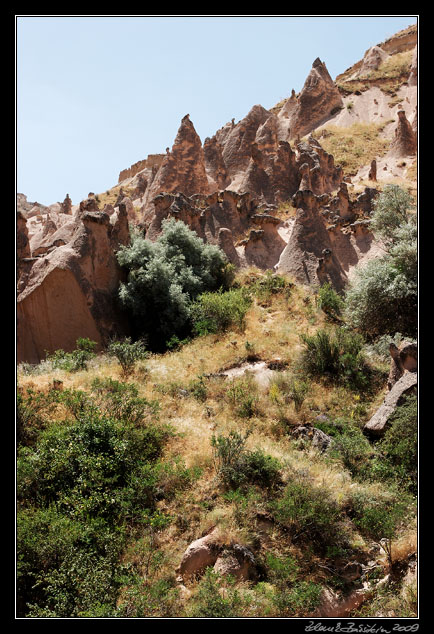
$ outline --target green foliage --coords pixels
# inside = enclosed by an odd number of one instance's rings
[[[19,446],[17,455],[18,547],[18,602],[21,615],[45,617],[109,616],[115,609],[116,598],[119,591],[122,568],[120,556],[129,530],[154,523],[156,501],[164,494],[189,484],[195,476],[180,465],[162,465],[159,460],[164,446],[171,432],[169,428],[150,418],[144,421],[141,409],[145,403],[138,403],[134,387],[106,380],[93,387],[101,392],[96,398],[74,390],[52,391],[53,402],[61,404],[73,417],[52,422],[40,430],[33,446]],[[120,403],[113,399],[113,409],[100,398],[105,393],[122,399]],[[136,413],[136,420],[130,420],[128,412]],[[128,405],[128,397],[134,405]]]
[[[107,354],[117,359],[122,368],[122,372],[125,377],[131,375],[134,369],[136,362],[146,358],[148,354],[146,350],[146,344],[144,340],[139,340],[132,342],[131,337],[127,337],[122,340],[114,340],[110,342],[107,348]]]
[[[361,332],[373,339],[386,334],[392,335],[398,331],[406,336],[416,336],[417,328],[418,270],[417,261],[418,254],[416,217],[410,211],[412,200],[409,194],[397,186],[393,185],[387,187],[377,200],[371,224],[373,229],[383,241],[386,247],[386,254],[369,262],[366,266],[356,270],[356,277],[347,290],[345,298],[345,314],[347,321]]]
[[[298,475],[290,480],[283,491],[282,495],[271,503],[271,510],[276,520],[290,530],[294,540],[304,536],[314,543],[325,544],[331,540],[336,541],[337,537],[340,532],[340,511],[339,507],[332,497],[329,490],[325,487],[315,487],[307,479]]]
[[[238,591],[230,587],[225,589],[226,590],[224,595],[219,591],[222,586],[222,580],[221,576],[210,568],[208,568],[198,585],[198,589],[194,599],[194,603],[188,614],[189,618],[231,618],[239,616],[239,611],[242,606],[242,598]]]
[[[333,333],[321,329],[314,336],[304,335],[300,336],[306,348],[302,353],[299,361],[301,370],[309,376],[321,378],[331,379],[355,389],[362,389],[367,384],[366,374],[367,370],[363,353],[363,338],[358,334],[340,327]]]
[[[37,392],[31,388],[24,390],[17,390],[16,427],[16,437],[17,445],[32,445],[36,440],[40,431],[45,428],[48,421],[48,417],[54,408],[55,404],[52,392],[47,393]]]
[[[233,409],[236,415],[242,418],[251,418],[256,412],[256,404],[258,400],[257,387],[250,378],[241,378],[239,379],[234,379],[226,391],[225,397]]]
[[[100,409],[108,415],[136,426],[156,416],[159,410],[159,405],[158,401],[149,401],[146,399],[138,396],[138,389],[134,384],[121,382],[108,378],[105,379],[95,378],[91,384],[91,388],[94,395],[94,400]]]
[[[303,403],[309,391],[310,385],[309,381],[298,379],[290,374],[288,373],[278,373],[272,380],[270,384],[269,393],[270,399],[280,407],[292,401],[294,404],[296,412],[300,411]]]
[[[404,403],[399,406],[389,420],[390,425],[381,441],[376,446],[379,455],[371,467],[373,475],[378,479],[392,480],[409,490],[413,495],[417,493],[418,440],[418,421],[417,416],[418,410],[417,395],[411,395],[406,398]]]
[[[329,316],[333,318],[337,318],[341,314],[343,307],[344,303],[342,298],[334,289],[329,283],[324,283],[320,288],[318,292],[317,302],[317,306],[322,310]]]
[[[320,585],[310,581],[299,581],[290,588],[284,589],[277,592],[273,595],[273,601],[278,611],[278,615],[282,617],[300,617],[306,615],[317,607],[320,601],[322,589]]]
[[[282,276],[267,270],[265,275],[256,280],[252,287],[252,291],[257,297],[260,304],[265,306],[270,304],[272,297],[277,294],[284,293],[287,300],[290,296],[291,290],[293,288],[294,284],[288,281]]]
[[[89,360],[96,356],[94,351],[97,343],[86,338],[78,338],[76,342],[76,350],[68,353],[61,349],[57,350],[51,355],[47,353],[46,359],[51,363],[52,367],[68,371],[69,372],[75,372],[81,370],[86,370]]]
[[[232,430],[226,437],[222,435],[213,436],[211,442],[215,469],[222,481],[227,486],[235,489],[249,483],[269,488],[280,482],[280,472],[281,466],[278,460],[264,453],[259,449],[252,451],[247,450],[246,443],[249,432],[244,435]]]
[[[223,252],[214,245],[206,244],[182,222],[171,219],[162,222],[162,233],[156,241],[152,242],[136,235],[129,246],[121,247],[117,254],[119,263],[128,271],[128,278],[126,283],[121,284],[119,294],[121,304],[132,316],[138,333],[148,335],[153,347],[164,346],[165,342],[174,335],[182,338],[191,329],[191,303],[202,293],[228,287],[232,279],[232,270]]]
[[[242,289],[231,289],[225,292],[207,292],[200,295],[192,307],[192,312],[193,330],[196,334],[201,335],[224,332],[231,328],[235,328],[241,332],[245,330],[245,320],[246,314],[251,305],[252,301],[248,294]]]
[[[412,513],[412,497],[401,490],[395,492],[391,489],[385,489],[375,495],[370,494],[362,490],[356,490],[351,497],[351,503],[353,511],[353,521],[363,535],[380,545],[387,555],[390,564],[392,564],[392,542],[396,537],[404,521]]]
[[[207,398],[207,388],[205,384],[204,377],[203,375],[199,375],[197,379],[190,381],[189,389],[194,398],[200,402],[205,402]]]
[[[371,228],[385,243],[389,245],[395,242],[397,238],[397,234],[402,226],[408,223],[414,224],[413,217],[410,212],[414,207],[414,201],[409,192],[396,185],[386,185],[374,203],[374,211],[371,222]]]
[[[345,468],[350,472],[352,476],[361,479],[369,478],[371,471],[371,458],[375,455],[375,451],[372,447],[367,439],[359,428],[353,425],[346,425],[340,433],[334,435],[332,448],[329,452],[330,457],[338,457],[342,462]]]

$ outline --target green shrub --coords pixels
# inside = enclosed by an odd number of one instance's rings
[[[256,414],[256,404],[258,400],[257,387],[250,378],[242,378],[240,379],[234,379],[226,391],[225,397],[233,409],[236,415],[242,418],[250,418]]]
[[[122,570],[121,555],[128,535],[139,526],[147,527],[155,518],[157,500],[186,486],[193,481],[195,474],[179,464],[161,464],[159,460],[164,446],[171,433],[169,428],[149,418],[144,425],[142,414],[138,415],[139,424],[128,416],[129,403],[114,403],[113,408],[82,392],[71,390],[52,391],[53,402],[62,404],[73,417],[54,421],[40,430],[33,446],[19,446],[17,455],[18,547],[18,602],[20,615],[38,617],[55,617],[110,616],[115,612]],[[134,386],[127,387],[119,382],[106,380],[96,384],[95,389],[134,401],[139,411],[144,403],[138,403]]]
[[[358,477],[363,479],[369,477],[371,473],[371,459],[375,454],[375,450],[370,444],[368,440],[363,434],[361,430],[353,425],[348,425],[344,428],[343,433],[335,434],[333,438],[333,444],[329,454],[330,458],[336,456],[341,459],[344,466],[350,472],[353,477]]]
[[[232,618],[238,616],[242,605],[242,601],[240,593],[231,587],[227,588],[224,595],[219,591],[222,586],[222,580],[221,576],[210,568],[208,568],[198,585],[198,589],[194,597],[193,606],[188,613],[189,618]]]
[[[349,286],[345,296],[345,317],[350,324],[372,339],[387,334],[392,335],[398,331],[406,336],[416,336],[417,328],[418,270],[417,218],[411,211],[413,202],[409,193],[394,185],[388,185],[377,199],[371,223],[372,229],[383,242],[386,249],[386,255],[371,261],[364,267],[356,269],[356,276]]]
[[[396,492],[390,489],[386,489],[374,495],[361,490],[356,490],[351,496],[350,503],[352,507],[354,523],[363,535],[378,544],[385,552],[392,566],[392,542],[398,534],[399,530],[412,511],[413,501],[411,497],[401,490]]]
[[[267,270],[265,274],[258,279],[254,284],[252,288],[261,305],[269,305],[273,296],[283,292],[288,300],[294,284],[288,281],[280,275],[276,274],[269,270]]]
[[[318,292],[317,301],[317,306],[322,310],[328,315],[333,318],[338,317],[341,313],[343,308],[344,302],[342,298],[334,289],[329,283],[324,283],[320,288]]]
[[[357,389],[363,388],[366,384],[366,373],[367,369],[363,352],[363,338],[358,334],[340,327],[333,334],[325,330],[319,330],[314,336],[302,335],[301,338],[305,346],[299,360],[301,370],[308,375],[315,377],[331,379]]]
[[[417,395],[411,395],[399,406],[389,420],[390,426],[386,431],[384,436],[377,444],[376,448],[379,453],[378,457],[373,463],[371,469],[375,478],[395,481],[409,490],[413,495],[417,493],[418,444],[418,421],[417,417],[418,411]]]
[[[107,354],[112,357],[116,358],[121,366],[124,377],[131,375],[134,370],[137,361],[147,358],[146,344],[144,340],[139,340],[132,342],[131,337],[127,337],[122,340],[112,340],[107,347]]]
[[[130,314],[139,335],[147,335],[154,349],[163,348],[165,344],[175,334],[180,340],[191,332],[191,304],[201,293],[228,288],[232,280],[232,267],[228,263],[225,254],[214,245],[206,244],[182,222],[172,219],[165,219],[162,224],[162,233],[154,243],[138,235],[133,235],[131,244],[120,248],[117,254],[120,265],[128,271],[128,280],[120,286],[119,295],[122,306]]]
[[[245,318],[252,301],[243,289],[230,289],[229,291],[216,293],[210,292],[204,293],[199,296],[192,308],[193,329],[196,334],[201,335],[224,332],[231,328],[235,328],[241,332],[245,330]]]
[[[248,483],[270,488],[280,481],[280,472],[281,466],[278,460],[266,454],[260,448],[253,451],[247,450],[245,445],[250,432],[244,435],[232,430],[227,436],[220,435],[212,437],[211,442],[213,449],[214,465],[217,473],[226,486],[236,489]]]
[[[98,343],[86,338],[78,338],[76,342],[76,350],[69,353],[61,349],[57,350],[53,353],[51,355],[47,353],[46,360],[50,362],[53,368],[57,368],[71,372],[75,372],[81,370],[86,370],[89,360],[96,356],[94,351]]]
[[[290,480],[279,498],[271,503],[271,511],[277,521],[288,528],[295,540],[303,536],[313,542],[323,544],[336,539],[340,531],[340,511],[339,507],[332,497],[329,490],[325,487],[316,487],[312,485],[304,478],[297,477]]]
[[[293,587],[276,592],[273,596],[273,602],[277,609],[280,617],[303,617],[316,608],[320,601],[322,590],[321,586],[311,581],[301,581],[296,583]]]
[[[138,396],[138,388],[133,384],[120,382],[110,378],[102,379],[98,377],[93,380],[91,386],[91,390],[94,395],[94,400],[100,409],[108,415],[135,426],[143,423],[157,416],[160,407],[158,401],[149,401]]]

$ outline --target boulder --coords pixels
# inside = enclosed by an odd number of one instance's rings
[[[369,434],[373,436],[379,436],[383,435],[387,427],[390,418],[400,403],[404,395],[410,393],[416,389],[417,385],[417,372],[405,372],[389,391],[380,407],[365,425],[364,430]]]
[[[392,357],[387,386],[388,384],[389,391],[393,386],[402,376],[406,371],[413,372],[417,372],[418,365],[417,354],[417,343],[403,341],[398,348],[394,343],[390,344],[389,350]]]
[[[217,534],[215,529],[208,534],[194,541],[187,548],[183,556],[179,567],[177,571],[181,577],[185,580],[193,578],[202,574],[207,567],[214,566],[221,552],[222,548],[217,539]]]
[[[230,576],[240,581],[256,580],[258,576],[256,562],[253,553],[244,546],[236,543],[231,546],[223,548],[214,565],[214,570],[221,575],[226,576]]]
[[[128,333],[128,324],[117,306],[116,293],[123,274],[117,262],[115,253],[120,244],[129,240],[129,234],[122,225],[128,229],[127,219],[125,215],[112,224],[110,217],[102,211],[84,211],[84,204],[76,219],[75,230],[67,243],[57,247],[41,257],[35,258],[23,284],[20,286],[17,301],[17,362],[37,363],[44,359],[47,351],[51,353],[58,349],[74,350],[78,337],[85,337],[97,342],[99,348],[115,335]]]

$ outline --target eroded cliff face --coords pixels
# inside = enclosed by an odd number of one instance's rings
[[[151,155],[121,171],[111,199],[102,212],[94,195],[74,206],[67,194],[63,202],[47,206],[28,202],[25,195],[17,194],[18,360],[36,362],[57,348],[73,349],[77,338],[86,336],[103,345],[114,332],[126,332],[128,328],[114,300],[122,274],[114,257],[118,246],[129,242],[128,222],[140,228],[150,240],[158,239],[164,218],[173,217],[185,223],[205,241],[220,246],[235,267],[255,266],[291,274],[299,283],[319,285],[329,280],[337,290],[342,290],[358,264],[375,256],[377,246],[368,224],[380,181],[394,175],[389,166],[411,165],[417,154],[417,31],[411,29],[367,50],[363,59],[333,81],[324,63],[317,57],[299,95],[295,93],[270,111],[257,104],[239,122],[231,121],[202,143],[188,114],[182,120],[172,147],[163,154]],[[355,122],[381,122],[390,147],[386,155],[369,161],[355,177],[346,176],[343,169],[322,146],[316,133],[323,125],[350,126]],[[387,103],[383,79],[377,77],[382,68],[398,58],[407,60],[396,78],[396,101]],[[359,91],[361,79],[369,83]],[[363,183],[357,190],[351,181]]]
[[[29,249],[21,250],[19,263],[22,271],[17,302],[17,360],[36,363],[45,358],[46,353],[61,348],[67,351],[75,349],[76,340],[80,337],[87,337],[98,343],[100,348],[116,333],[126,332],[128,326],[116,303],[116,294],[122,274],[114,254],[121,244],[127,244],[129,239],[126,210],[124,206],[111,218],[105,212],[81,210],[77,215],[68,242],[45,253],[29,257]]]

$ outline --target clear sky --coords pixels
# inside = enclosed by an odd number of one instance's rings
[[[326,65],[333,79],[361,58],[367,49],[417,21],[417,16],[24,16],[16,16],[16,115],[17,191],[26,194],[28,199],[47,205],[62,200],[68,192],[75,205],[91,191],[100,193],[117,184],[119,172],[152,153],[164,153],[167,146],[171,148],[182,118],[188,113],[202,142],[233,118],[238,122],[257,103],[268,109],[291,94],[291,88],[300,91],[315,59],[319,57]]]

